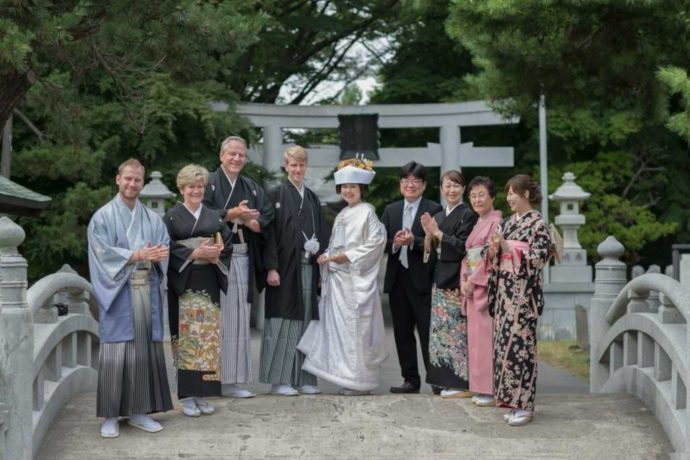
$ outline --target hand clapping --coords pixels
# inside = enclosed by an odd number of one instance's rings
[[[135,250],[136,257],[136,261],[142,261],[159,262],[167,257],[168,257],[169,250],[168,247],[160,243],[155,246],[151,246],[150,241],[146,246],[136,251]]]
[[[394,236],[393,242],[397,247],[408,246],[412,245],[414,241],[414,236],[409,229],[404,228],[404,229],[398,231]]]
[[[256,209],[250,208],[247,206],[248,200],[242,200],[237,206],[228,210],[226,214],[225,220],[228,221],[240,220],[242,223],[251,221],[256,219],[260,216],[260,212]]]
[[[426,211],[420,218],[423,229],[426,235],[438,238],[440,232],[438,224],[434,218]]]

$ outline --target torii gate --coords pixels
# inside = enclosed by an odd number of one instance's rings
[[[495,112],[483,100],[457,103],[417,104],[399,104],[352,106],[333,105],[315,106],[282,105],[247,103],[237,105],[237,112],[250,120],[253,125],[263,129],[263,155],[251,150],[250,156],[253,161],[260,162],[268,171],[279,172],[283,162],[282,156],[287,145],[283,144],[282,128],[338,128],[338,115],[356,115],[378,113],[378,128],[439,128],[439,143],[428,143],[426,147],[408,148],[380,148],[377,166],[386,167],[401,166],[411,160],[417,160],[428,166],[440,166],[442,172],[460,167],[512,167],[514,163],[514,147],[474,147],[473,143],[461,143],[461,127],[515,124],[519,122],[519,117],[505,117]],[[315,167],[334,167],[339,160],[340,150],[338,146],[309,147],[309,165]],[[215,111],[227,111],[228,105],[220,102],[213,104]]]

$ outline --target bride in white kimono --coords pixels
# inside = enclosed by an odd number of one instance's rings
[[[319,305],[320,321],[312,321],[297,347],[306,355],[303,369],[323,379],[343,387],[338,392],[342,395],[359,395],[368,394],[378,386],[379,369],[387,356],[384,325],[377,281],[380,263],[386,240],[385,228],[378,219],[373,205],[362,202],[362,195],[375,174],[371,169],[371,162],[359,160],[346,160],[340,163],[334,176],[337,190],[348,205],[336,216],[328,249],[318,260],[321,267],[322,296]]]

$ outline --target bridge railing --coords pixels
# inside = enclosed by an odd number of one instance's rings
[[[92,288],[89,282],[75,273],[70,267],[64,266],[59,272],[46,276],[34,284],[27,292],[27,301],[34,315],[33,395],[33,451],[35,456],[51,423],[58,414],[63,405],[77,393],[87,391],[95,391],[97,382],[98,324],[94,317],[93,312],[96,306],[92,296]]]
[[[665,430],[678,455],[683,457],[690,452],[690,427],[687,386],[690,382],[689,364],[690,360],[688,319],[690,319],[690,291],[671,277],[657,273],[643,274],[627,282],[625,265],[618,260],[625,248],[612,237],[608,237],[597,249],[602,259],[596,266],[595,293],[590,305],[590,386],[592,392],[626,392],[636,395],[653,411]]]
[[[37,454],[41,442],[48,428],[66,401],[79,392],[95,391],[97,382],[98,323],[96,319],[97,309],[92,296],[92,286],[68,267],[37,281],[31,288],[27,289],[26,262],[17,249],[24,239],[24,230],[5,216],[0,220],[0,459],[30,459]]]

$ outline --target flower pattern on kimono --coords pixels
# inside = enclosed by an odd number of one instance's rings
[[[429,347],[429,358],[432,365],[438,367],[444,366],[452,369],[453,373],[464,380],[468,380],[467,320],[465,316],[461,314],[459,289],[438,289],[434,287],[432,291],[432,308]]]
[[[181,370],[214,371],[219,377],[220,353],[220,309],[216,303],[212,302],[210,297],[206,292],[188,290],[179,298],[179,337],[177,337],[177,345],[176,368]]]
[[[531,211],[520,216],[516,214],[503,221],[500,227],[505,240],[526,243],[527,250],[522,251],[519,258],[501,258],[501,254],[497,255],[492,262],[490,270],[489,289],[489,309],[494,315],[494,396],[499,403],[511,407],[533,411],[535,395],[537,368],[536,345],[536,335],[537,319],[544,305],[542,269],[551,255],[551,243],[548,228],[537,211]]]

